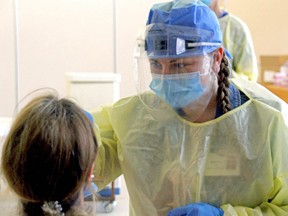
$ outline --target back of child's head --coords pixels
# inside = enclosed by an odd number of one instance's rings
[[[64,98],[60,99],[54,94],[39,96],[30,101],[20,112],[16,118],[5,141],[2,154],[2,169],[9,185],[16,193],[20,198],[23,205],[23,210],[25,215],[54,215],[48,211],[58,211],[60,215],[70,210],[77,200],[83,186],[87,183],[89,174],[97,153],[97,141],[93,131],[93,125],[83,110],[75,103],[70,100]]]

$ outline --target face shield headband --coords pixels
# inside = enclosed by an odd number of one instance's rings
[[[184,26],[180,26],[170,25],[159,23],[148,25],[140,35],[137,46],[139,50],[137,52],[140,56],[146,54],[148,58],[180,58],[184,57],[204,55],[205,53],[209,53],[215,50],[221,46],[221,42],[217,40],[218,36],[212,31]]]

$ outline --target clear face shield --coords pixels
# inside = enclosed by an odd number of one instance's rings
[[[140,99],[145,106],[152,111],[162,113],[171,108],[179,114],[183,115],[188,112],[191,121],[196,120],[204,112],[217,89],[217,79],[215,74],[212,70],[213,59],[213,52],[219,44],[200,42],[200,38],[196,37],[191,37],[191,35],[199,35],[199,30],[188,27],[179,26],[172,26],[160,24],[153,24],[148,26],[143,30],[138,38],[137,48],[135,54],[137,89]],[[205,35],[209,34],[212,32],[205,32]]]

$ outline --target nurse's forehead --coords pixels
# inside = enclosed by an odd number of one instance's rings
[[[151,61],[164,62],[170,63],[177,62],[191,62],[196,61],[203,60],[204,56],[192,56],[194,57],[178,58],[152,58],[148,59]]]

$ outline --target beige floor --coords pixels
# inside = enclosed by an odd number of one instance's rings
[[[120,195],[117,195],[115,199],[115,204],[113,208],[113,211],[109,213],[105,213],[103,207],[103,202],[97,202],[96,205],[96,210],[97,216],[128,216],[129,214],[129,197],[126,186],[123,176],[121,176],[120,179],[121,180]]]

